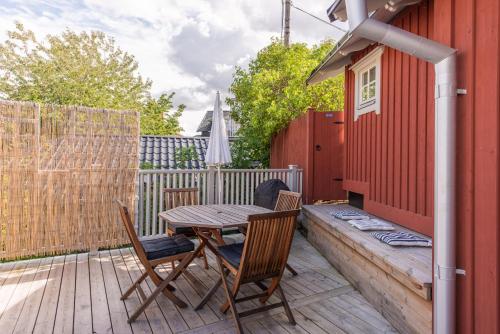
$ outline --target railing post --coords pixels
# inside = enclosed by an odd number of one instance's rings
[[[215,176],[216,172],[216,168],[214,165],[211,165],[207,166],[208,173],[207,178],[207,204],[215,204],[216,183],[216,178]]]
[[[290,190],[294,192],[298,192],[299,189],[298,184],[299,179],[298,174],[298,165],[289,165],[288,168],[290,169],[289,176],[290,174],[289,183]]]
[[[139,212],[141,205],[140,207],[139,203],[142,199],[141,195],[141,182],[142,178],[141,171],[139,170],[136,176],[135,184],[136,188],[135,194],[134,197],[134,226],[138,235],[140,235],[139,232],[139,215],[143,212]]]

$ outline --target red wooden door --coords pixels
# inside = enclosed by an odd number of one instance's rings
[[[343,165],[344,119],[344,112],[315,112],[314,117],[313,144],[313,200],[341,200],[346,199],[346,192],[342,189]]]

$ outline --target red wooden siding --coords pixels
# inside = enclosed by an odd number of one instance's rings
[[[499,152],[500,140],[500,68],[499,64],[500,48],[500,30],[499,26],[500,10],[499,2],[495,0],[455,1],[436,1],[435,8],[437,14],[447,13],[448,21],[442,22],[435,17],[435,22],[443,26],[436,38],[441,41],[450,43],[459,50],[458,65],[460,69],[458,79],[458,87],[467,89],[467,94],[458,98],[457,200],[458,250],[457,266],[466,270],[468,276],[458,278],[459,299],[458,310],[458,327],[464,332],[487,333],[500,333],[500,250],[499,246],[500,204],[499,190],[500,186]]]
[[[441,42],[457,49],[458,88],[465,88],[468,94],[457,96],[457,267],[466,270],[466,276],[457,276],[457,330],[462,333],[500,333],[500,249],[499,245],[500,223],[500,169],[499,165],[500,129],[500,27],[500,3],[496,0],[430,0],[406,9],[393,20],[392,24]],[[346,70],[346,92],[345,96],[346,128],[344,175],[344,186],[347,190],[364,193],[366,210],[429,235],[432,235],[433,203],[434,86],[434,71],[431,65],[386,47],[382,58],[381,115],[372,113],[361,116],[355,123],[353,117],[354,76],[350,71]],[[353,61],[359,60],[369,49],[355,55]]]
[[[354,122],[354,73],[346,69],[346,86],[348,92],[345,105],[347,133],[344,188],[351,191],[363,193],[365,210],[398,222],[427,235],[432,235],[433,195],[433,116],[434,106],[432,87],[433,67],[423,61],[386,47],[382,56],[381,75],[381,115],[373,113],[363,115]],[[429,6],[415,6],[396,18],[393,24],[409,31],[428,37],[432,27],[429,27]],[[373,46],[355,55],[353,63],[359,60],[373,48]]]
[[[312,132],[308,131],[309,125],[313,123],[313,113],[309,112],[291,122],[288,127],[279,132],[272,140],[270,156],[270,168],[288,168],[288,165],[294,164],[303,169],[303,202],[309,204],[312,200],[312,186],[309,181],[312,180],[312,156],[309,155],[307,148],[313,144]]]
[[[307,113],[291,122],[289,126],[281,131],[273,138],[271,148],[271,168],[286,168],[291,164],[295,164],[304,169],[303,190],[303,202],[309,204],[317,200],[346,199],[346,194],[342,187],[343,149],[344,135],[343,112],[317,112],[310,108]]]

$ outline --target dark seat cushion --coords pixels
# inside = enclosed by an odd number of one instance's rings
[[[244,243],[236,243],[234,244],[219,246],[218,249],[219,252],[223,258],[236,268],[238,268],[239,267],[242,254],[243,250]]]
[[[196,235],[192,227],[178,226],[174,224],[169,223],[167,226],[168,230],[172,232],[172,234],[182,234],[188,237],[191,237]]]
[[[192,242],[183,235],[177,235],[170,237],[162,235],[160,236],[146,237],[141,239],[140,241],[146,254],[147,260],[153,260],[182,253],[188,252],[194,250],[194,243]]]

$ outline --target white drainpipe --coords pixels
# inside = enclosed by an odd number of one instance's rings
[[[382,22],[369,18],[367,9],[366,0],[345,0],[351,34],[383,44],[434,64],[435,68],[435,158],[434,169],[435,173],[434,192],[434,265],[433,305],[433,331],[440,334],[455,333],[455,286],[456,274],[455,251],[455,183],[456,113],[456,50],[444,45]]]

